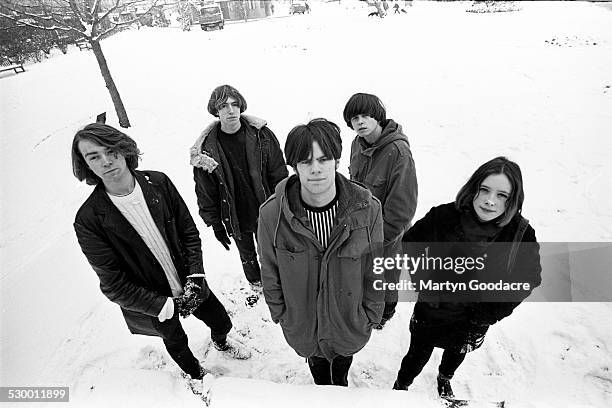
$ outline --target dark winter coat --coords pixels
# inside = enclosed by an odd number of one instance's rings
[[[241,235],[236,208],[234,183],[231,170],[218,140],[218,132],[220,128],[220,121],[215,121],[204,130],[191,149],[191,163],[194,168],[195,189],[197,197],[200,215],[208,226],[224,225],[229,235],[240,239]],[[246,153],[248,164],[248,169],[257,202],[252,204],[259,206],[271,195],[279,181],[288,176],[288,173],[279,143],[273,132],[265,126],[267,122],[251,116],[241,115],[241,124],[246,134]]]
[[[415,166],[407,137],[402,132],[401,126],[392,120],[387,120],[383,125],[382,133],[378,140],[369,147],[362,138],[358,136],[352,141],[349,171],[352,180],[356,180],[365,185],[382,204],[384,229],[385,257],[393,257],[401,251],[401,237],[410,228],[417,206],[418,189]],[[385,274],[386,282],[397,282],[399,278],[399,270],[386,269]],[[386,301],[397,301],[397,291],[388,291]]]
[[[337,173],[338,205],[336,223],[331,232],[328,249],[323,249],[312,229],[305,211],[299,203],[300,185],[297,176],[293,176],[279,183],[273,196],[261,206],[258,229],[258,240],[263,290],[273,321],[280,324],[288,344],[302,357],[322,356],[331,361],[336,355],[350,356],[362,349],[369,339],[372,326],[381,320],[384,303],[384,291],[373,291],[373,281],[381,278],[373,273],[368,263],[372,253],[379,253],[382,242],[382,218],[379,201],[366,189]]]
[[[129,329],[132,333],[161,336],[168,330],[173,330],[177,325],[169,320],[162,323],[157,318],[168,297],[173,296],[164,270],[140,236],[112,202],[105,191],[103,184],[99,183],[90,196],[77,212],[74,225],[78,241],[84,254],[99,278],[101,290],[106,297],[120,306]],[[181,283],[185,285],[188,274],[204,273],[202,260],[201,243],[196,226],[183,200],[169,178],[161,172],[149,171],[132,171],[141,188],[152,217],[167,245]],[[205,286],[204,299],[209,295],[209,289]]]
[[[473,297],[479,295],[472,293],[468,301],[447,302],[443,300],[452,300],[455,294],[447,293],[420,293],[411,322],[411,331],[422,331],[437,347],[462,349],[469,352],[481,345],[488,327],[511,314],[514,309],[531,291],[524,291],[513,295],[512,301],[490,302],[478,301]],[[506,281],[523,282],[529,283],[532,290],[541,283],[541,271],[539,249],[534,230],[521,215],[518,214],[492,238],[496,248],[503,247],[496,252],[489,245],[486,273],[493,273],[497,276],[504,276]],[[434,243],[438,242],[457,243],[471,242],[466,237],[461,220],[461,211],[457,210],[454,202],[433,208],[403,236],[404,243]],[[518,250],[509,270],[509,253],[513,245],[495,244],[504,242],[510,243],[515,240],[522,219],[524,232],[520,240],[522,244],[517,246]],[[469,271],[460,276],[466,282],[475,277]]]

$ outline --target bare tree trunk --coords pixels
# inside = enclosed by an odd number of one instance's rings
[[[124,106],[109,69],[100,45],[99,41],[91,41],[92,50],[96,58],[107,88],[109,92],[118,117],[120,126],[124,128],[127,128],[131,126]]]

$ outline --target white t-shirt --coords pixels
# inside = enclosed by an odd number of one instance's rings
[[[114,196],[107,193],[113,203],[127,220],[134,228],[151,251],[164,270],[174,297],[181,295],[183,291],[177,272],[172,260],[168,247],[154,221],[151,215],[139,183],[135,179],[135,188],[131,193],[125,196]]]

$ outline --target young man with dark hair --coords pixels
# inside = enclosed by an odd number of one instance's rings
[[[194,168],[195,187],[200,214],[207,226],[212,226],[217,239],[228,251],[230,243],[229,235],[233,237],[240,255],[243,270],[253,292],[247,299],[247,304],[251,306],[256,303],[261,293],[261,274],[256,252],[254,238],[257,228],[258,208],[272,193],[278,182],[288,175],[279,142],[264,120],[243,114],[247,107],[246,100],[236,89],[228,85],[223,85],[216,88],[212,93],[208,103],[208,112],[219,119],[206,127],[191,149],[191,164]]]
[[[288,344],[301,356],[307,358],[315,384],[348,386],[347,378],[353,355],[365,346],[370,337],[372,326],[379,323],[382,315],[384,292],[375,290],[373,283],[377,278],[371,267],[371,258],[382,244],[382,216],[379,201],[366,189],[336,173],[342,147],[339,126],[324,119],[314,119],[306,125],[296,126],[288,135],[285,146],[285,156],[296,174],[280,182],[273,195],[260,208],[258,239],[264,294],[273,321],[280,324]]]
[[[169,354],[182,370],[194,379],[201,379],[204,371],[188,346],[188,339],[177,317],[192,314],[210,327],[212,343],[219,350],[224,351],[236,358],[248,358],[251,354],[226,340],[232,324],[225,309],[208,286],[204,274],[199,233],[182,198],[168,177],[161,172],[136,170],[140,153],[134,140],[111,126],[94,122],[77,132],[72,143],[72,160],[73,172],[77,179],[95,185],[95,189],[78,211],[74,226],[79,244],[88,261],[99,277],[101,290],[106,297],[119,305],[131,333],[161,337]]]
[[[392,120],[386,118],[386,110],[379,98],[371,94],[357,93],[350,98],[344,109],[343,116],[347,125],[358,133],[352,143],[349,171],[351,179],[363,183],[382,204],[384,231],[385,257],[392,257],[401,252],[401,238],[410,226],[416,210],[418,190],[415,167],[407,137],[402,132],[401,126]],[[377,329],[382,329],[384,325],[394,314],[398,299],[397,290],[387,290],[385,298],[385,308],[382,320]],[[401,271],[400,269],[385,270],[385,281],[398,283]]]

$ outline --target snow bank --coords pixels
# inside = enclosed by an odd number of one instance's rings
[[[440,408],[441,404],[439,400],[435,400],[412,393],[387,390],[359,389],[329,386],[279,384],[267,381],[247,379],[225,378],[216,379],[212,384],[208,397],[212,408],[256,407],[275,408],[303,408],[341,406],[357,408],[369,408],[377,406],[397,406],[431,408]]]

